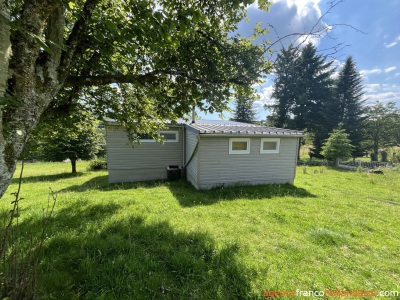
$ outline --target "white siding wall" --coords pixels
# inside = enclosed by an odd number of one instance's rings
[[[298,138],[280,138],[280,153],[260,154],[261,137],[252,137],[250,140],[250,154],[229,154],[229,137],[209,137],[201,136],[201,146],[198,152],[198,184],[199,188],[209,188],[223,184],[229,185],[234,184],[257,184],[280,183],[289,183],[293,184],[295,173],[297,153],[297,146]]]
[[[198,187],[198,182],[197,184],[198,179],[197,175],[198,167],[198,150],[197,152],[194,156],[191,161],[186,168],[186,172],[187,180],[193,184],[197,189]],[[189,129],[186,129],[186,136],[185,140],[186,144],[186,151],[185,158],[186,156],[186,160],[185,164],[189,160],[193,153],[197,144],[198,138],[198,134],[194,132]]]
[[[109,183],[122,182],[127,182],[160,179],[165,179],[167,175],[166,168],[170,165],[177,165],[182,166],[183,160],[183,135],[182,137],[183,128],[179,127],[171,127],[170,130],[179,130],[179,142],[166,142],[162,144],[154,142],[144,142],[139,145],[135,144],[134,148],[128,139],[126,131],[123,127],[111,126],[107,128],[106,138],[107,144],[107,166],[109,174]]]

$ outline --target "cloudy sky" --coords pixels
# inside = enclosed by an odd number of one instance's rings
[[[248,10],[249,23],[244,21],[239,24],[238,32],[244,36],[250,35],[255,23],[261,21],[264,26],[272,25],[270,32],[265,38],[273,42],[277,41],[283,36],[291,35],[275,45],[275,50],[279,51],[282,46],[287,46],[290,42],[301,42],[304,38],[289,34],[309,32],[314,27],[314,31],[325,28],[330,29],[321,36],[308,38],[314,42],[320,52],[330,59],[335,60],[335,64],[340,71],[340,66],[349,55],[353,57],[362,76],[367,103],[372,103],[378,100],[385,102],[393,101],[400,105],[400,0],[346,0],[333,2],[334,8],[331,0],[274,0],[269,13],[258,10],[256,5],[250,6]],[[266,82],[261,86],[257,86],[261,97],[257,103],[258,115],[259,119],[265,119],[267,113],[261,106],[271,100],[271,95],[273,80],[273,74],[267,76]],[[206,115],[201,118],[211,119],[217,116]],[[231,114],[225,113],[225,117],[229,118]]]

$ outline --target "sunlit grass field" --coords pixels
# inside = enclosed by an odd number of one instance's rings
[[[23,242],[29,243],[30,238],[40,236],[43,211],[50,199],[49,190],[57,192],[56,206],[47,231],[37,276],[38,299],[264,299],[264,291],[279,290],[351,290],[400,291],[400,171],[385,171],[384,175],[353,172],[324,167],[299,167],[294,186],[286,185],[221,187],[208,191],[196,191],[187,181],[122,184],[108,185],[106,172],[86,172],[87,163],[82,162],[78,164],[78,176],[71,176],[69,163],[48,163],[26,164],[22,186],[18,225]],[[7,193],[0,202],[2,216],[7,216],[13,197],[9,194],[18,188],[15,178]]]

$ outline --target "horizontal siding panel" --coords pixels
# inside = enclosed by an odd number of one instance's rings
[[[189,164],[188,165],[186,169],[186,173],[187,179],[190,182],[197,188],[198,188],[198,180],[197,175],[198,167],[197,169],[198,162],[198,158],[197,153],[196,153]],[[197,135],[194,131],[187,130],[186,133],[186,151],[185,155],[186,159],[185,163],[187,163],[189,159],[190,159],[194,151],[197,144],[198,138],[197,140]]]
[[[229,154],[229,137],[220,137],[216,138],[210,137],[201,137],[201,150],[199,153],[199,175],[201,179],[198,185],[202,188],[206,188],[222,184],[235,184],[239,183],[254,184],[293,182],[294,178],[297,152],[297,138],[281,138],[280,143],[280,153],[260,153],[261,138],[251,138],[250,143],[250,154]]]
[[[153,142],[144,142],[139,145],[138,144],[132,145],[127,136],[126,131],[122,128],[115,127],[112,131],[107,131],[106,139],[107,141],[107,150],[108,170],[115,170],[144,169],[166,168],[169,165],[177,165],[182,166],[183,160],[183,143],[182,128],[171,128],[171,130],[179,130],[179,142],[165,142],[164,144]]]

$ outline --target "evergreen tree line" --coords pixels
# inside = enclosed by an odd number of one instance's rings
[[[352,57],[348,57],[338,75],[333,77],[335,70],[332,65],[333,61],[327,61],[327,57],[317,53],[316,47],[310,43],[300,50],[292,45],[287,48],[283,48],[278,56],[275,65],[275,77],[272,97],[276,99],[275,103],[266,107],[271,113],[267,123],[272,126],[306,131],[312,138],[313,147],[310,151],[310,156],[322,157],[322,146],[332,131],[340,126],[348,135],[353,146],[352,157],[363,155],[367,149],[372,148],[377,155],[379,147],[400,144],[397,133],[391,131],[390,125],[385,129],[375,130],[383,114],[378,116],[379,112],[385,111],[385,118],[391,114],[391,121],[384,121],[385,124],[394,124],[399,120],[400,113],[393,103],[386,105],[378,103],[371,107],[366,106],[363,99],[363,89],[361,76]]]

